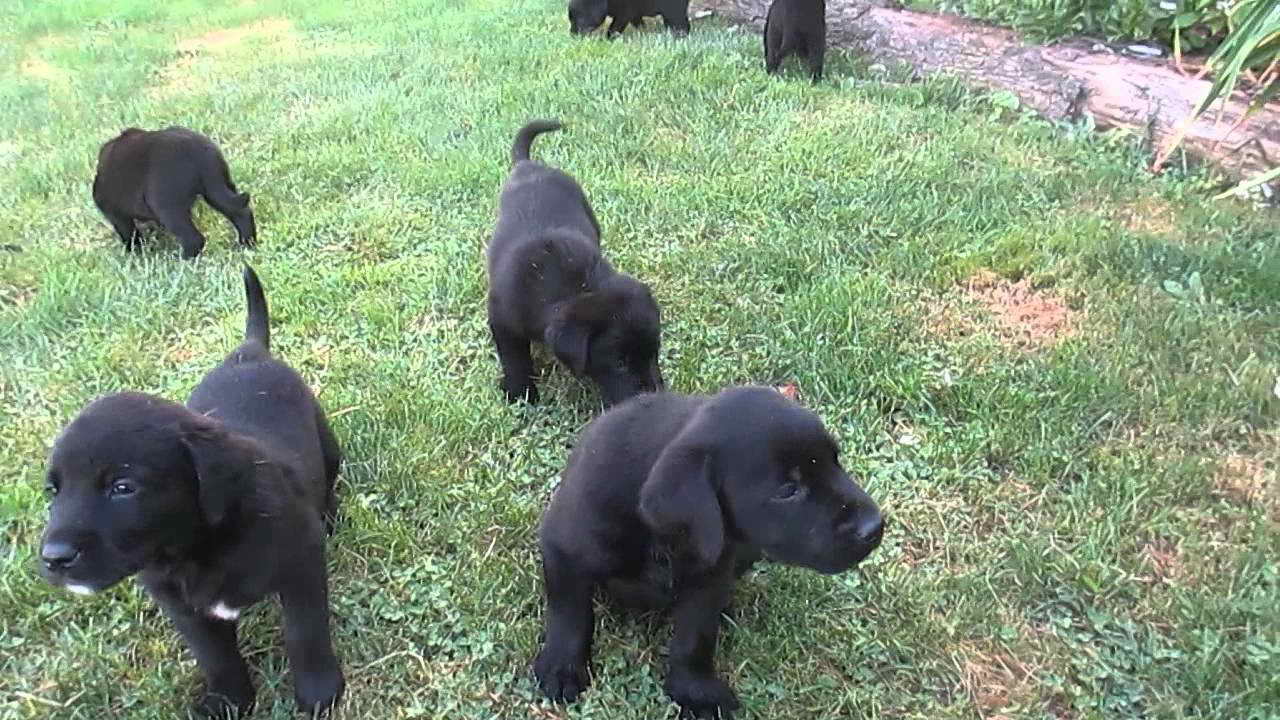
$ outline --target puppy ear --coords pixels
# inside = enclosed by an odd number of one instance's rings
[[[260,448],[249,438],[214,427],[203,427],[182,432],[182,441],[189,453],[196,474],[198,499],[201,512],[209,525],[216,527],[235,511],[246,494],[253,492],[252,478],[257,472],[258,466],[264,462]]]
[[[715,565],[724,551],[725,533],[722,511],[713,482],[710,455],[704,448],[678,437],[663,451],[640,491],[640,515],[655,533],[665,537],[682,536],[686,538],[697,570],[706,570]]]
[[[558,313],[546,329],[545,341],[557,358],[579,376],[585,374],[589,358],[590,339],[595,330],[593,305],[599,301],[590,292],[575,299]]]

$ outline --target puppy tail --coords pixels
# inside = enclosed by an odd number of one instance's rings
[[[247,306],[245,341],[257,341],[263,349],[269,351],[270,342],[269,316],[267,303],[263,289],[255,272],[247,263],[243,270],[243,278],[245,287]]]
[[[538,120],[530,122],[517,133],[511,152],[511,162],[513,166],[521,161],[530,159],[530,149],[534,139],[541,133],[559,130],[564,126],[557,120]]]

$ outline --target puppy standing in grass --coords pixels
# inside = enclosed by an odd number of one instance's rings
[[[822,78],[826,45],[825,0],[774,0],[768,11],[764,33],[764,46],[766,70],[771,74],[777,73],[783,60],[790,54],[801,54],[806,58],[814,83]]]
[[[664,385],[659,369],[660,311],[647,285],[615,270],[601,254],[599,225],[583,190],[569,174],[529,159],[530,146],[538,134],[562,128],[557,121],[533,121],[518,132],[511,153],[512,170],[501,191],[496,229],[487,251],[489,281],[488,320],[503,371],[502,387],[509,402],[538,399],[530,347],[532,341],[544,342],[575,375],[590,377],[600,388],[606,404],[618,403],[638,393],[658,390]]]
[[[573,701],[586,687],[594,621],[593,590],[600,585],[625,606],[671,606],[674,626],[665,691],[687,713],[701,718],[730,717],[739,702],[713,668],[720,614],[729,601],[735,577],[762,555],[779,562],[834,574],[851,568],[873,551],[881,541],[884,523],[876,503],[840,468],[837,445],[816,416],[769,388],[749,387],[726,390],[712,397],[662,393],[639,396],[598,417],[584,429],[543,518],[540,536],[547,601],[545,642],[533,666],[543,694],[555,701]]]
[[[571,34],[587,34],[602,25],[607,17],[612,18],[608,31],[608,37],[615,37],[629,26],[643,27],[643,17],[661,15],[665,26],[676,36],[684,36],[689,33],[688,0],[570,0],[568,7]]]
[[[152,132],[130,127],[101,147],[93,189],[95,203],[117,232],[127,252],[137,249],[141,240],[137,222],[157,221],[179,239],[184,259],[198,257],[205,244],[205,238],[192,222],[191,209],[197,196],[201,196],[236,227],[241,245],[252,247],[256,241],[256,224],[247,193],[239,193],[231,179],[228,166],[217,146],[206,136],[180,126]]]
[[[244,276],[248,308],[245,341],[197,385],[185,407],[150,395],[125,391],[95,400],[60,434],[52,451],[46,483],[53,500],[40,554],[47,580],[81,595],[103,590],[134,574],[184,637],[206,678],[206,693],[194,711],[219,718],[247,713],[255,702],[248,668],[237,648],[236,621],[242,611],[266,595],[279,594],[283,609],[285,639],[299,706],[305,713],[321,713],[339,701],[345,680],[331,646],[324,542],[335,511],[334,484],[341,460],[340,449],[312,392],[295,371],[270,355],[267,304],[256,274],[246,266]]]

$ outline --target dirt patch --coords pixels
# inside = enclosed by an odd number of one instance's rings
[[[1172,237],[1178,234],[1178,218],[1175,208],[1171,203],[1155,197],[1146,197],[1121,205],[1112,215],[1113,219],[1130,232],[1167,237]]]
[[[1277,458],[1280,454],[1280,442],[1273,438],[1268,449],[1253,454],[1231,453],[1221,460],[1214,474],[1213,483],[1216,490],[1229,501],[1240,506],[1261,506],[1271,520],[1280,522],[1280,485],[1277,481]]]
[[[232,47],[254,40],[265,40],[275,43],[294,40],[295,36],[292,25],[286,18],[271,18],[236,28],[215,30],[193,38],[184,39],[178,43],[178,51],[186,53],[211,52],[223,52]]]
[[[20,64],[20,70],[23,75],[43,81],[51,85],[66,86],[70,84],[71,76],[69,72],[55,66],[42,58],[29,56]]]
[[[960,672],[962,687],[973,701],[980,717],[986,720],[1004,720],[1012,716],[1002,713],[1015,711],[1037,702],[1037,675],[1039,668],[1018,657],[1008,649],[991,646],[966,645],[960,648],[955,661]]]
[[[1173,585],[1185,581],[1188,577],[1187,570],[1181,549],[1171,541],[1166,539],[1161,539],[1144,544],[1140,552],[1141,557],[1152,574],[1146,579],[1154,583]]]
[[[275,17],[237,27],[220,29],[180,40],[177,45],[178,57],[158,72],[158,81],[151,91],[152,95],[163,96],[205,89],[219,73],[216,64],[231,63],[252,65],[271,60],[288,60],[329,56],[351,57],[371,54],[377,49],[367,44],[325,41],[321,44],[315,43],[296,30],[288,19]]]
[[[1027,278],[1014,282],[988,271],[983,271],[970,278],[965,287],[966,297],[986,310],[995,319],[997,335],[1003,343],[1025,350],[1035,350],[1053,345],[1076,333],[1077,313],[1069,308],[1062,299],[1049,292],[1035,289]]]
[[[178,44],[179,57],[159,71],[159,84],[152,90],[153,94],[164,96],[201,89],[208,83],[209,71],[200,71],[200,65],[207,59],[246,53],[251,49],[269,56],[296,55],[299,51],[299,37],[288,20],[283,18],[271,18],[235,28],[214,30],[195,37],[181,39]]]

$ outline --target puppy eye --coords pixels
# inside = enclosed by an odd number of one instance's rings
[[[780,486],[774,497],[777,500],[789,500],[798,496],[801,490],[801,484],[794,482],[788,482]]]
[[[48,481],[44,486],[44,492],[48,495],[52,497],[57,495],[59,491],[58,485],[51,481]]]
[[[113,481],[109,493],[113,497],[122,497],[131,495],[136,492],[136,487],[132,482],[126,479],[120,479]]]

